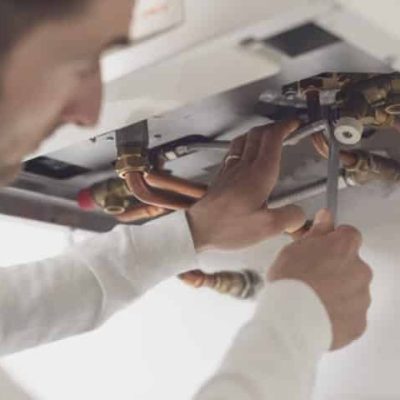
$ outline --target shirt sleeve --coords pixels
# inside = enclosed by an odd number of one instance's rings
[[[76,246],[62,256],[38,262],[0,269],[0,355],[8,354],[85,332],[96,328],[116,312],[129,304],[142,295],[149,289],[164,280],[180,273],[197,267],[196,252],[193,244],[190,230],[184,212],[178,212],[139,227],[119,226],[110,233],[104,234]]]
[[[208,381],[195,398],[197,400],[311,400],[316,368],[323,353],[329,350],[332,342],[331,324],[327,313],[321,301],[311,287],[299,281],[284,280],[268,284],[261,296],[253,319],[242,328],[216,375]]]

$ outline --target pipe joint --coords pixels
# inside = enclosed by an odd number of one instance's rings
[[[148,159],[146,155],[143,155],[142,150],[141,152],[139,148],[136,152],[130,153],[125,153],[120,155],[117,160],[115,167],[117,174],[123,179],[125,179],[126,175],[130,173],[137,172],[147,172],[150,168]]]

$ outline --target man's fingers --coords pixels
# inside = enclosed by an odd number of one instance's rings
[[[225,157],[223,162],[218,173],[219,178],[228,168],[233,166],[237,164],[241,159],[244,149],[246,142],[246,134],[236,138],[231,142],[229,151]]]
[[[317,213],[315,218],[314,223],[310,230],[306,235],[308,237],[313,237],[325,235],[333,231],[334,229],[334,223],[332,215],[328,209],[322,209]]]
[[[306,221],[306,217],[304,211],[299,207],[294,205],[291,205],[280,208],[268,210],[266,215],[268,221],[269,229],[273,235],[282,234],[280,233],[286,232],[290,234],[299,230],[305,225]]]
[[[291,120],[293,121],[280,122],[266,126],[259,149],[256,166],[264,180],[264,182],[260,182],[265,191],[267,196],[269,195],[276,183],[279,176],[280,167],[282,152],[283,140],[289,135],[297,129],[299,125],[299,121]]]
[[[246,142],[246,135],[242,135],[242,136],[235,138],[231,143],[228,155],[239,156],[241,157],[243,153]]]
[[[264,130],[264,134],[262,138],[262,142],[259,149],[259,158],[264,160],[269,159],[271,154],[275,154],[279,150],[280,150],[283,143],[284,139],[297,129],[299,123],[295,121],[285,121],[273,124],[265,126]]]
[[[341,243],[343,249],[347,249],[353,251],[354,248],[358,250],[362,247],[363,239],[361,232],[354,227],[346,225],[343,225],[338,227],[335,231],[331,233],[332,237],[335,237],[335,240]]]
[[[265,156],[274,151],[273,150],[274,146],[281,146],[284,140],[298,129],[301,123],[297,120],[290,120],[286,121],[282,121],[272,124],[265,126],[265,134],[263,138],[262,144],[260,148],[260,157],[269,158]]]
[[[246,142],[243,153],[242,159],[250,162],[256,160],[258,155],[260,151],[260,147],[263,140],[263,138],[266,134],[264,129],[259,127],[260,128],[255,128],[247,134],[246,138]]]
[[[300,120],[296,119],[292,119],[290,120],[284,121],[280,121],[273,124],[273,129],[277,132],[281,133],[283,135],[283,139],[285,139],[288,137],[298,129],[301,123]]]

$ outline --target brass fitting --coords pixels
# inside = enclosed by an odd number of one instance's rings
[[[81,192],[86,199],[90,195],[90,201],[94,206],[96,205],[109,215],[118,215],[124,213],[129,208],[137,202],[132,196],[124,180],[117,178],[113,178],[103,182],[97,183],[90,188]]]
[[[142,148],[138,147],[134,147],[126,151],[127,149],[122,153],[118,157],[115,167],[117,173],[123,180],[127,174],[135,172],[145,172],[149,170],[149,163],[147,155],[144,154]]]
[[[125,212],[128,205],[125,199],[122,198],[117,196],[109,195],[104,200],[104,205],[103,209],[105,213],[112,215],[119,215]]]
[[[391,127],[394,125],[395,121],[395,114],[391,113],[391,111],[395,105],[391,105],[386,107],[386,109],[376,109],[375,114],[373,121],[371,121],[371,125],[376,125],[382,127]]]
[[[341,73],[324,73],[316,76],[298,81],[282,87],[282,94],[306,99],[311,119],[314,120],[317,114],[317,93],[321,92],[321,98],[327,98],[333,100],[334,93],[336,92],[335,103],[340,113],[340,117],[349,117],[357,119],[365,125],[369,125],[381,127],[387,127],[392,126],[393,120],[392,115],[400,115],[400,73],[385,74]]]
[[[394,94],[390,96],[388,100],[388,103],[385,108],[385,112],[390,115],[392,116],[396,116],[400,115],[400,95],[396,94]]]
[[[346,178],[355,183],[361,185],[363,185],[373,181],[398,182],[400,181],[400,163],[394,160],[374,154],[358,151],[352,153],[357,157],[357,161],[353,166],[345,168],[346,174]]]
[[[398,74],[389,74],[387,75],[381,75],[373,76],[355,83],[350,83],[344,87],[342,91],[338,93],[338,101],[342,107],[341,115],[353,117],[358,119],[365,125],[371,125],[381,127],[389,127],[394,125],[394,116],[400,114],[400,97],[398,93],[400,83]]]
[[[207,287],[218,292],[219,293],[242,299],[246,299],[255,296],[262,283],[262,281],[258,274],[252,271],[247,270],[239,272],[228,271],[211,274],[207,274],[199,270],[195,270],[179,275],[180,279],[187,284],[195,288]]]

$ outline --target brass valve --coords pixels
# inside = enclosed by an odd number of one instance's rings
[[[133,205],[138,203],[132,196],[124,180],[118,178],[114,178],[93,185],[91,188],[82,190],[78,197],[78,201],[81,207],[81,208],[89,210],[99,207],[108,214],[113,215],[118,215],[123,213]]]

